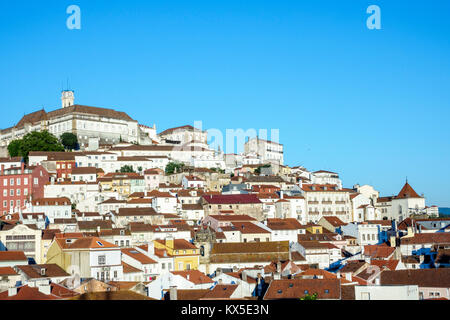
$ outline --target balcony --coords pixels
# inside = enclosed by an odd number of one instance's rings
[[[343,211],[336,211],[336,214],[340,215],[344,215],[348,213],[349,212]]]
[[[319,215],[319,211],[310,211],[312,212],[308,212],[308,214],[313,215]]]
[[[346,204],[346,201],[335,201],[335,204]]]
[[[332,204],[332,201],[322,201],[322,204]]]
[[[331,211],[323,211],[322,214],[325,215],[333,215],[333,212]]]
[[[319,204],[319,202],[317,201],[308,201],[308,204]]]

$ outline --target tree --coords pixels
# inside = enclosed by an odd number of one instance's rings
[[[142,166],[140,166],[137,168],[139,173],[141,173],[143,169]]]
[[[172,174],[176,172],[180,172],[180,171],[184,166],[184,164],[182,163],[175,162],[171,162],[169,163],[168,163],[165,169],[165,173],[168,174]]]
[[[78,140],[76,135],[70,132],[66,132],[62,134],[60,138],[62,145],[66,148],[64,149],[75,150],[79,148]]]
[[[8,150],[10,157],[15,157],[19,156],[20,148],[21,144],[21,140],[14,140],[12,141],[11,141],[7,148],[8,148]]]
[[[132,166],[128,165],[125,165],[121,167],[120,172],[123,173],[133,173],[134,171]]]
[[[14,156],[22,156],[27,162],[28,158],[29,151],[64,151],[64,147],[58,140],[56,137],[47,131],[35,131],[27,134],[21,139],[19,140],[12,141],[8,147],[8,151],[13,154],[18,153]],[[13,145],[10,147],[11,143]]]
[[[303,297],[299,299],[301,300],[317,300],[317,293],[313,293],[312,295],[308,294],[307,294]]]

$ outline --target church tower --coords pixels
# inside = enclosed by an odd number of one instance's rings
[[[70,107],[70,106],[74,105],[74,91],[70,90],[64,90],[63,89],[61,98],[62,100],[62,108]]]

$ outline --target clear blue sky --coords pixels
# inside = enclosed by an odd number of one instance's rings
[[[319,1],[141,1],[60,1],[0,1],[0,104],[2,112],[0,128],[12,127],[24,114],[44,107],[48,111],[59,107],[61,85],[68,77],[76,95],[76,103],[113,108],[124,111],[145,125],[156,123],[158,130],[203,120],[203,128],[234,129],[238,128],[279,129],[287,165],[305,165],[310,170],[324,169],[339,172],[347,188],[356,183],[373,185],[384,195],[397,194],[406,178],[418,193],[424,193],[429,205],[450,206],[450,129],[450,1]],[[81,30],[68,30],[66,9],[71,3],[81,7]],[[381,9],[381,30],[368,30],[366,7],[376,3]]]

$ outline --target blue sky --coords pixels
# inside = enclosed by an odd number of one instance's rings
[[[289,165],[303,165],[312,170],[324,169],[339,172],[347,188],[356,183],[373,185],[384,195],[397,194],[406,178],[418,193],[424,193],[429,205],[450,206],[450,131],[448,127],[450,116],[450,1],[281,1],[67,1],[53,1],[0,1],[0,102],[2,113],[0,128],[12,127],[24,114],[44,107],[48,111],[60,107],[60,86],[69,78],[77,103],[119,109],[148,126],[156,123],[158,132],[170,127],[203,121],[203,128],[234,129],[279,129],[281,142],[285,148],[285,162]],[[81,7],[81,30],[68,30],[66,8],[73,3]],[[381,30],[368,30],[366,7],[376,3],[381,9]]]

